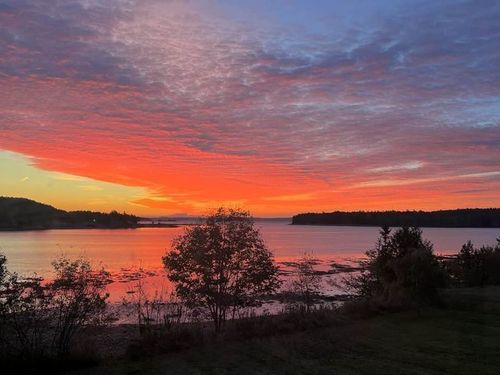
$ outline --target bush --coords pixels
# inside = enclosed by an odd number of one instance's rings
[[[455,261],[455,267],[450,267],[452,275],[459,285],[469,287],[491,285],[500,285],[500,237],[495,247],[489,246],[483,246],[477,249],[470,241],[463,245]]]
[[[2,297],[0,303],[0,310],[3,329],[1,340],[3,349],[2,353],[4,357],[17,357],[26,360],[41,358],[49,354],[52,341],[51,333],[52,313],[50,306],[50,297],[46,289],[41,283],[41,279],[36,277],[26,278],[20,278],[16,273],[12,274],[8,272],[2,284]]]
[[[349,285],[355,289],[358,294],[382,306],[397,308],[415,306],[438,302],[438,288],[445,285],[446,275],[434,254],[432,244],[422,238],[422,232],[419,228],[411,227],[403,227],[396,230],[393,234],[387,226],[380,230],[380,236],[374,249],[367,252],[368,259],[364,264],[364,271],[349,280]]]
[[[53,281],[44,284],[42,279],[37,277],[21,278],[15,273],[11,273],[6,270],[4,257],[1,257],[0,266],[2,270],[0,290],[0,316],[2,333],[0,340],[2,347],[2,355],[7,358],[19,358],[25,360],[50,357],[67,357],[70,352],[75,336],[88,326],[101,324],[105,323],[106,300],[108,296],[105,292],[105,286],[108,281],[108,273],[103,270],[94,271],[87,261],[80,259],[72,261],[65,258],[61,258],[53,262],[56,275]]]
[[[104,324],[107,320],[106,309],[106,301],[109,296],[104,290],[109,280],[109,273],[102,269],[98,271],[93,270],[89,262],[82,259],[71,261],[65,258],[59,258],[52,263],[56,274],[55,279],[47,287],[50,300],[50,306],[53,310],[55,327],[53,342],[53,348],[59,357],[69,354],[72,340],[84,327]]]

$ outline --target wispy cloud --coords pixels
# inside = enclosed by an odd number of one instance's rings
[[[419,161],[412,161],[410,162],[405,162],[407,163],[386,166],[373,168],[368,171],[376,173],[391,172],[403,171],[407,170],[408,171],[415,170],[420,168],[425,164]]]
[[[499,205],[497,168],[500,163],[500,56],[497,51],[500,40],[500,4],[494,1],[422,1],[417,8],[405,2],[371,2],[357,12],[344,2],[326,2],[303,9],[300,1],[280,8],[279,3],[258,1],[233,7],[228,3],[168,1],[21,1],[7,0],[0,7],[0,131],[0,148],[33,156],[38,168],[54,171],[55,182],[82,177],[148,188],[154,198],[137,199],[137,204],[187,212],[226,200],[268,212],[294,212],[307,202],[327,209],[346,204],[353,207],[406,205],[418,205],[411,197],[421,197],[426,206],[485,204]],[[476,176],[460,179],[462,195],[452,202],[442,198],[456,189],[457,176]],[[372,200],[355,190],[362,186],[378,189]],[[490,186],[479,202],[474,180]],[[440,191],[429,191],[424,182],[442,182]],[[373,180],[374,173],[390,176]],[[399,186],[397,193],[390,186]]]
[[[353,186],[357,187],[373,187],[396,186],[402,186],[407,185],[429,183],[439,181],[451,181],[459,179],[478,179],[500,177],[500,171],[493,171],[491,172],[477,173],[473,173],[454,176],[433,177],[429,178],[420,178],[390,179],[386,179],[367,181],[358,183]]]

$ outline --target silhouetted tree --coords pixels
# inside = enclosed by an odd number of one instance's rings
[[[437,289],[445,284],[445,274],[433,253],[433,247],[430,242],[422,238],[422,231],[415,227],[403,227],[392,232],[389,228],[385,227],[381,230],[375,249],[367,251],[368,260],[364,263],[365,271],[350,280],[350,285],[354,287],[359,294],[387,306],[407,306],[433,302],[437,300]]]
[[[187,228],[184,234],[176,238],[172,244],[172,251],[164,256],[163,261],[170,280],[175,283],[177,295],[190,307],[207,309],[217,331],[220,331],[230,313],[234,317],[237,310],[247,306],[254,306],[260,303],[259,297],[272,292],[279,286],[278,269],[274,264],[272,255],[265,245],[258,230],[254,226],[253,220],[247,211],[219,208],[215,213],[207,217],[204,223]]]
[[[483,246],[479,248],[475,248],[471,241],[463,245],[455,261],[455,267],[450,267],[452,275],[459,284],[467,287],[490,285],[500,285],[500,237],[497,241],[496,246]]]

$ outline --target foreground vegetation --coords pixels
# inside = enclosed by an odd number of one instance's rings
[[[0,360],[8,362],[25,363],[36,363],[41,360],[50,359],[66,359],[70,357],[75,339],[85,328],[103,325],[107,321],[106,311],[108,294],[104,291],[110,275],[104,270],[94,270],[87,261],[80,259],[72,261],[65,258],[56,259],[53,263],[55,277],[51,282],[45,282],[39,277],[21,277],[16,273],[9,272],[6,266],[7,259],[0,253]]]
[[[414,311],[383,314],[367,317],[347,311],[336,320],[331,320],[328,327],[311,328],[301,331],[245,340],[212,342],[186,351],[157,356],[140,361],[124,360],[108,361],[93,369],[76,372],[80,374],[227,374],[443,374],[500,374],[500,358],[497,353],[500,346],[500,287],[478,288],[448,289],[443,296],[444,308],[427,307],[418,314]],[[315,320],[314,314],[309,316],[311,323]],[[357,306],[355,311],[362,312],[363,308]]]
[[[54,373],[102,362],[100,366],[89,373],[249,373],[431,373],[498,374],[500,360],[495,356],[500,343],[500,238],[495,246],[474,247],[469,241],[455,257],[437,257],[430,242],[422,238],[422,231],[417,227],[382,228],[378,240],[356,272],[345,280],[346,286],[352,289],[355,297],[340,307],[330,304],[318,305],[320,279],[314,268],[315,260],[307,254],[294,265],[295,273],[287,295],[291,296],[281,314],[256,316],[249,310],[276,294],[282,284],[270,252],[265,245],[248,212],[221,208],[200,224],[189,228],[172,242],[172,249],[163,259],[168,278],[175,284],[175,292],[168,297],[158,292],[151,296],[139,285],[128,304],[138,324],[130,326],[134,334],[118,335],[122,327],[104,327],[108,320],[105,288],[110,276],[105,270],[94,270],[86,260],[59,259],[53,262],[56,278],[47,284],[38,278],[22,278],[6,269],[7,259],[0,255],[0,355],[10,372],[22,369],[36,374],[41,368]],[[97,338],[103,334],[109,338],[98,344]],[[111,360],[114,351],[121,360]]]
[[[216,212],[206,218],[205,222],[186,229],[184,234],[172,241],[172,249],[162,258],[168,277],[175,285],[176,293],[187,307],[197,310],[212,321],[217,332],[222,330],[228,318],[234,319],[242,309],[260,305],[262,296],[273,294],[279,287],[278,268],[274,263],[272,254],[265,244],[249,213],[239,210],[219,208]]]

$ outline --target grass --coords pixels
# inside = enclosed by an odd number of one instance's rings
[[[500,287],[491,287],[479,289],[463,289],[446,291],[444,308],[426,308],[419,315],[415,312],[392,313],[365,319],[350,320],[325,328],[310,329],[302,332],[236,342],[218,342],[177,353],[155,357],[140,361],[116,360],[103,363],[98,367],[77,372],[81,374],[113,375],[119,374],[335,374],[500,374]]]

